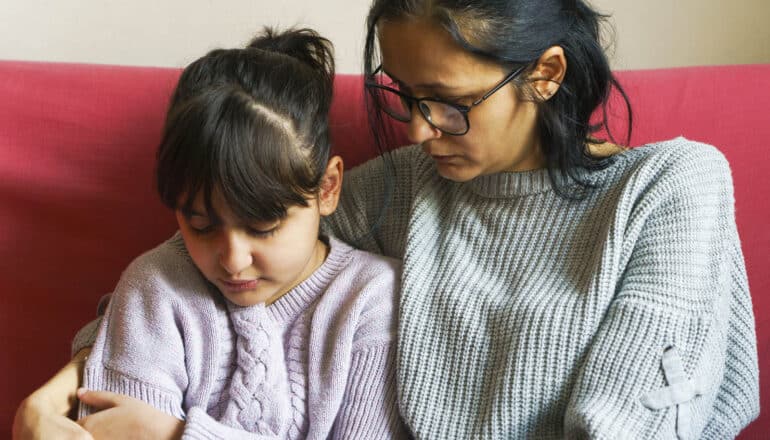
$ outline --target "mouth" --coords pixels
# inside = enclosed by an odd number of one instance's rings
[[[237,293],[252,290],[256,288],[259,284],[260,280],[259,278],[251,280],[228,280],[220,279],[222,286],[229,292],[233,293]]]
[[[449,162],[458,157],[459,156],[453,155],[441,155],[431,154],[432,159],[438,163],[445,163]]]

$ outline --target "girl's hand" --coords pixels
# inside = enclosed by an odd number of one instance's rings
[[[95,440],[106,439],[180,439],[184,429],[184,422],[172,416],[162,412],[140,400],[123,395],[104,391],[92,391],[81,389],[78,393],[78,397],[82,402],[95,408],[97,412],[81,419],[77,423],[88,431]]]
[[[34,393],[23,401],[17,410],[13,423],[12,436],[13,440],[40,440],[51,439],[74,440],[94,440],[91,434],[65,415],[58,413],[50,401],[40,394]]]

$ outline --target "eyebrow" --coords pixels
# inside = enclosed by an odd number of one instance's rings
[[[411,86],[407,86],[404,82],[388,71],[383,67],[382,71],[394,80],[404,86],[410,89],[419,88],[429,89],[433,89],[456,90],[461,89],[464,87],[450,85],[440,82],[441,81],[426,83],[421,83]]]

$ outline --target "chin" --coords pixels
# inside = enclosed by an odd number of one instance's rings
[[[441,165],[437,164],[437,171],[439,175],[446,179],[459,183],[467,182],[475,178],[480,174],[477,171],[467,167],[448,165]]]

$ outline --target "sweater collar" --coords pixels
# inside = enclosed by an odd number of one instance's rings
[[[466,183],[471,190],[478,195],[490,198],[507,198],[540,193],[552,190],[548,170],[544,168],[535,170],[518,172],[503,172],[479,176],[471,180]]]
[[[466,183],[473,192],[480,196],[490,198],[512,198],[554,191],[548,169],[543,168],[529,171],[515,172],[503,172],[479,176]],[[611,170],[616,162],[629,156],[629,150],[606,159],[606,167],[598,170],[590,170],[579,168],[574,170],[575,175],[588,184],[596,184],[601,182]],[[573,179],[555,170],[553,177],[558,185],[564,187],[578,186]]]

